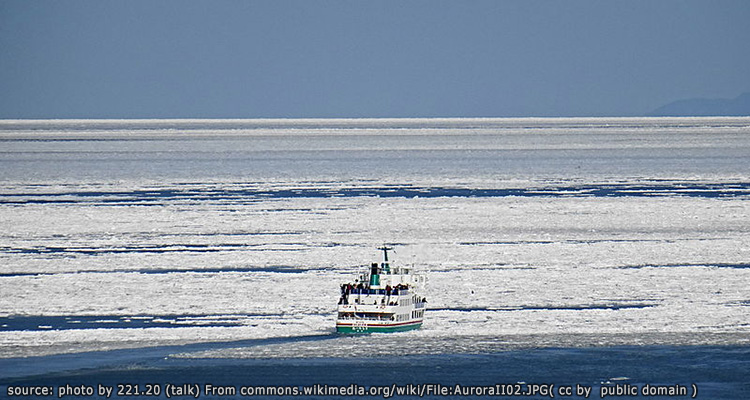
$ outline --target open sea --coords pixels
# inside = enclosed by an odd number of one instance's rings
[[[482,398],[537,399],[554,398],[749,399],[750,390],[750,117],[724,118],[595,118],[248,120],[0,120],[0,398],[270,398]],[[429,276],[424,327],[417,331],[344,337],[333,332],[339,287],[379,256],[376,246],[393,244],[395,262],[413,266]]]

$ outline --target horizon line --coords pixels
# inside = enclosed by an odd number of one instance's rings
[[[371,120],[528,120],[532,119],[547,120],[622,119],[709,119],[722,118],[726,119],[743,118],[750,118],[750,115],[715,115],[709,116],[705,115],[685,116],[678,115],[672,116],[617,116],[496,116],[470,117],[464,116],[454,117],[442,116],[420,117],[124,117],[120,118],[114,117],[97,117],[93,118],[75,117],[59,118],[55,117],[45,118],[8,118],[0,117],[0,122],[31,121],[132,121],[260,121],[289,121],[293,120],[300,121],[306,120],[313,121]]]

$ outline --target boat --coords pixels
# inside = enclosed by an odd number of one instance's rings
[[[417,273],[411,268],[393,265],[388,258],[388,252],[392,247],[385,246],[377,248],[383,252],[383,262],[373,264],[353,282],[341,285],[341,296],[338,303],[338,313],[336,323],[336,332],[346,334],[397,332],[418,329],[422,326],[425,310],[426,298],[421,295],[427,280],[425,276]]]

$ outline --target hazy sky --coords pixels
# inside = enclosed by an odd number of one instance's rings
[[[694,97],[731,98],[750,90],[750,1],[695,0],[559,1],[352,1],[191,1],[58,1],[0,0],[0,118],[339,117],[469,116],[564,116],[639,115],[674,100]]]

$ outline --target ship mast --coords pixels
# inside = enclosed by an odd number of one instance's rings
[[[385,245],[381,247],[378,247],[378,249],[383,251],[384,253],[384,261],[381,265],[381,266],[383,270],[386,274],[390,274],[391,272],[390,266],[388,258],[388,250],[392,250],[393,248]]]
[[[384,260],[387,264],[388,260],[388,255],[387,251],[393,249],[393,247],[389,247],[384,245],[385,246],[379,247],[376,249],[383,250],[384,254]]]

